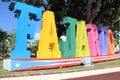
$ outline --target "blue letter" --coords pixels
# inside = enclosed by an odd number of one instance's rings
[[[42,13],[42,9],[40,8],[38,8],[31,6],[21,3],[17,2],[14,7],[14,12],[18,14],[19,16],[16,34],[16,36],[15,49],[11,51],[11,58],[30,58],[30,51],[27,50],[27,39],[32,39],[34,36],[34,26],[33,24],[29,25],[28,24],[29,16],[32,16],[34,20],[38,20],[41,19]]]

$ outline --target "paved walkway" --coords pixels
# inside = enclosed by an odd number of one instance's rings
[[[58,80],[67,79],[81,77],[89,76],[103,74],[109,73],[118,72],[120,71],[120,67],[116,67],[112,68],[101,69],[93,70],[86,71],[74,72],[66,73],[54,74],[44,75],[30,76],[17,77],[5,78],[0,78],[0,80]]]
[[[115,72],[103,74],[95,75],[91,76],[81,77],[74,78],[64,79],[65,80],[120,80],[120,70],[119,72]]]

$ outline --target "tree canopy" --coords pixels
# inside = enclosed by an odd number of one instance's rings
[[[8,52],[8,48],[7,41],[9,36],[7,32],[2,30],[1,28],[0,30],[0,57],[4,54]]]
[[[109,26],[114,31],[120,31],[120,1],[118,0],[13,0],[16,1],[22,2],[24,3],[38,7],[43,6],[44,6],[45,9],[48,10],[54,11],[55,15],[55,17],[57,28],[58,36],[60,36],[65,30],[65,29],[61,23],[63,18],[66,16],[69,16],[75,18],[79,20],[85,20],[87,24],[88,23],[93,23],[98,25],[102,25]],[[11,0],[3,0],[1,1],[8,2],[13,1]]]

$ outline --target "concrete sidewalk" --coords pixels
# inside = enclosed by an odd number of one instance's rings
[[[71,78],[82,77],[94,75],[102,74],[115,72],[119,72],[120,71],[120,67],[116,67],[112,68],[101,69],[93,70],[86,71],[74,72],[66,73],[54,74],[44,75],[30,76],[17,77],[5,78],[0,78],[0,80],[59,80]]]

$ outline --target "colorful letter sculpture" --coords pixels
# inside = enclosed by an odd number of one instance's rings
[[[101,53],[101,55],[107,55],[108,51],[108,39],[107,28],[106,28],[102,26],[98,26],[98,33],[99,31],[98,35],[99,33],[99,38],[98,39]]]
[[[114,37],[114,36],[111,29],[109,29],[107,30],[108,36],[108,55],[114,54],[115,50]]]
[[[17,26],[16,36],[15,49],[11,51],[11,58],[30,58],[30,51],[27,50],[27,45],[26,47],[27,41],[27,36],[28,38],[28,39],[32,39],[34,36],[34,25],[32,24],[28,25],[29,14],[37,16],[34,18],[36,20],[41,19],[42,11],[42,9],[41,8],[37,8],[32,6],[26,5],[18,2],[16,4],[15,3],[14,12],[19,14],[18,25],[17,24],[18,28]],[[29,37],[28,36],[29,34]]]
[[[77,26],[76,39],[76,55],[75,53],[76,57],[81,57],[90,56],[90,50],[89,49],[87,35],[86,30],[85,21],[79,21],[78,23],[77,21]]]
[[[76,44],[75,37],[75,27],[77,23],[77,19],[71,18],[72,17],[67,17],[63,19],[63,20],[65,24],[69,24],[67,28],[66,33],[67,41],[66,42],[62,41],[60,41],[60,49],[62,53],[62,57],[65,58],[70,58],[75,57]]]
[[[86,66],[90,66],[92,63],[93,62],[98,62],[116,59],[118,59],[120,58],[120,54],[110,55],[113,54],[114,54],[114,48],[115,50],[114,41],[114,37],[111,30],[109,28],[108,31],[105,27],[99,26],[97,29],[96,25],[92,24],[87,24],[85,27],[85,21],[76,21],[78,20],[70,17],[65,17],[63,20],[63,22],[66,26],[66,36],[62,36],[62,40],[59,41],[59,45],[58,42],[58,37],[57,37],[55,21],[54,16],[54,12],[46,10],[43,14],[42,16],[42,8],[36,8],[32,6],[27,5],[22,3],[17,2],[14,6],[14,12],[18,14],[18,23],[17,27],[16,36],[15,49],[10,52],[11,56],[9,59],[4,59],[3,62],[3,69],[9,70],[10,71],[29,70],[46,69],[50,68],[54,68],[70,66],[78,65],[83,64]],[[29,20],[29,16],[33,18],[31,19],[38,20],[42,18],[42,25],[40,34],[40,38],[38,47],[37,56],[36,58],[30,58],[30,51],[27,50],[27,39],[32,39],[34,36],[34,27],[36,27],[32,24],[28,24]],[[87,28],[88,33],[88,37],[87,34],[86,29]],[[77,31],[75,28],[77,24]],[[108,55],[106,56],[100,56],[102,55]],[[99,31],[99,36],[98,34]],[[98,43],[99,40],[99,45]],[[76,35],[75,33],[76,31]],[[89,45],[88,43],[89,41]],[[60,49],[59,47],[60,45]]]
[[[39,46],[38,47],[37,58],[51,58],[49,59],[54,58],[61,58],[61,53],[59,49],[58,43],[58,39],[56,31],[56,27],[55,23],[54,14],[52,11],[45,11],[43,14],[43,19],[41,32],[40,37]]]
[[[96,25],[92,24],[88,24],[86,25],[87,29],[88,37],[89,45],[91,56],[97,56],[101,55],[100,52],[98,40],[98,29]]]

